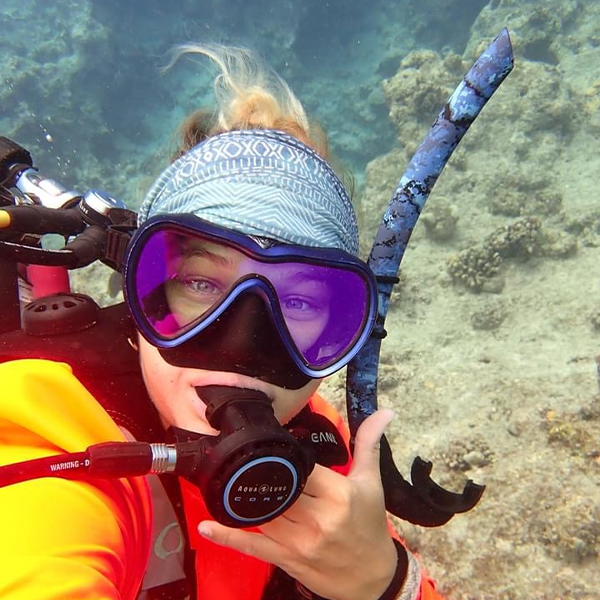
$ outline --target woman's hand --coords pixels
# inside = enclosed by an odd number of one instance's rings
[[[199,526],[200,534],[220,545],[227,546],[280,567],[314,593],[332,600],[377,600],[387,588],[396,570],[397,553],[389,534],[379,467],[379,439],[393,416],[391,410],[378,411],[365,420],[357,432],[353,464],[347,477],[319,465],[314,468],[300,497],[292,507],[276,519],[260,527],[260,534],[229,528],[212,521],[203,521]]]

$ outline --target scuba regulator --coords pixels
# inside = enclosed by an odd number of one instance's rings
[[[84,194],[68,190],[56,181],[42,177],[34,167],[29,152],[11,140],[0,136],[0,265],[2,272],[0,279],[0,298],[4,312],[0,333],[19,329],[22,325],[35,335],[81,328],[83,322],[96,312],[97,308],[91,298],[73,294],[71,301],[82,307],[60,316],[51,304],[41,303],[31,306],[30,301],[57,293],[70,294],[68,270],[89,265],[98,260],[119,271],[118,257],[123,252],[129,239],[128,233],[136,228],[136,214],[125,207],[124,203],[103,192],[92,190]],[[72,239],[61,249],[42,248],[42,235],[53,234]],[[54,301],[64,305],[63,298],[53,298]]]
[[[258,525],[279,516],[298,498],[317,459],[329,450],[312,434],[328,427],[314,414],[285,428],[276,421],[269,398],[255,390],[210,386],[197,390],[207,405],[206,415],[211,426],[220,431],[219,436],[205,436],[172,427],[173,444],[118,442],[93,445],[84,452],[41,459],[0,467],[0,486],[44,476],[69,478],[122,477],[168,472],[185,478],[200,488],[210,514],[224,524],[236,527]],[[136,228],[135,214],[118,201],[98,191],[80,195],[38,175],[26,150],[5,138],[0,138],[0,297],[6,317],[1,332],[22,329],[30,335],[53,335],[69,327],[83,329],[92,326],[99,310],[91,298],[64,290],[61,294],[35,299],[21,310],[16,280],[23,277],[23,265],[39,265],[71,270],[99,260],[118,271],[131,234]],[[504,29],[473,65],[446,104],[411,161],[390,202],[378,232],[368,262],[377,279],[379,295],[379,315],[370,339],[348,366],[347,407],[352,439],[362,421],[377,408],[377,365],[389,300],[407,244],[423,207],[443,167],[473,121],[513,67],[513,55],[508,32]],[[411,470],[412,484],[405,480],[396,468],[389,443],[383,435],[381,446],[381,472],[387,511],[421,526],[441,526],[457,513],[466,512],[477,504],[485,488],[469,480],[461,494],[447,491],[430,479],[432,464],[416,457]],[[41,248],[39,236],[54,232],[71,239],[60,251]],[[326,464],[345,464],[347,456],[334,451]]]

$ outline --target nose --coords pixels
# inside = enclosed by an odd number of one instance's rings
[[[177,347],[159,350],[164,359],[175,366],[240,373],[288,389],[299,389],[311,380],[296,365],[275,324],[270,307],[270,300],[265,291],[258,286],[244,290],[216,320],[195,336]]]

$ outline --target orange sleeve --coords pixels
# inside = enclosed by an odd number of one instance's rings
[[[151,535],[151,503],[145,480],[141,478],[116,480],[74,481],[55,478],[42,478],[0,488],[0,529],[2,536],[0,547],[0,597],[6,600],[63,600],[68,599],[131,600],[136,597],[145,570]],[[79,452],[92,444],[104,441],[124,441],[123,436],[114,422],[74,376],[67,365],[43,360],[20,360],[0,365],[0,465],[67,452]]]
[[[439,593],[436,590],[434,582],[423,573],[422,574],[422,578],[420,592],[420,600],[445,600],[445,598]]]
[[[349,448],[350,434],[349,429],[339,413],[333,406],[328,403],[318,394],[314,394],[310,400],[310,405],[313,410],[329,419],[336,426]],[[446,600],[436,590],[434,581],[422,570],[421,577],[421,583],[419,600]],[[388,519],[388,527],[391,536],[404,543],[394,528],[391,522]],[[351,458],[348,463],[343,467],[333,469],[343,474],[347,474],[351,465]]]

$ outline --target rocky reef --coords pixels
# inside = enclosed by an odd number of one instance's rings
[[[563,185],[568,182],[560,181],[560,154],[556,150],[557,146],[569,144],[575,128],[583,123],[584,96],[576,94],[555,66],[523,60],[490,102],[452,158],[443,177],[445,197],[454,199],[461,198],[460,208],[463,215],[475,202],[493,214],[516,216],[538,214],[560,217],[562,208]],[[369,231],[373,229],[378,215],[382,214],[401,172],[443,104],[468,67],[468,62],[455,54],[444,57],[433,52],[420,50],[412,53],[403,60],[397,75],[383,82],[383,89],[390,108],[389,115],[396,129],[401,150],[379,158],[368,165],[366,173],[367,184],[362,202],[364,228]],[[518,126],[507,132],[507,126],[518,122]],[[478,196],[470,201],[474,189],[478,190]],[[536,165],[534,174],[530,165]]]
[[[523,262],[535,257],[567,258],[573,255],[578,247],[576,237],[564,232],[552,232],[543,230],[541,221],[534,217],[527,217],[500,228],[490,234],[482,243],[463,250],[448,259],[448,273],[453,281],[464,286],[473,291],[501,292],[504,285],[502,274],[502,267],[507,261],[512,260]]]
[[[90,184],[98,184],[103,170],[99,152],[94,151],[95,141],[108,130],[98,106],[98,99],[89,95],[81,84],[81,74],[91,59],[94,48],[107,42],[110,32],[93,18],[91,3],[68,0],[59,0],[53,3],[21,2],[6,0],[0,12],[0,26],[3,32],[3,51],[0,55],[0,67],[3,83],[0,89],[0,130],[2,135],[15,138],[25,144],[35,157],[37,163],[58,178],[63,178],[70,184],[91,180]],[[59,19],[57,15],[69,15],[68,19]]]
[[[359,215],[366,235],[361,247],[366,256],[370,239],[407,162],[449,94],[478,53],[501,28],[508,25],[516,53],[516,67],[472,127],[441,176],[410,241],[386,328],[398,341],[390,352],[397,388],[385,388],[380,397],[384,405],[395,407],[398,416],[390,431],[399,461],[406,465],[415,453],[432,458],[438,482],[460,490],[467,476],[488,486],[480,505],[470,514],[457,517],[441,531],[424,531],[400,524],[412,547],[435,560],[428,565],[449,598],[465,600],[595,598],[600,587],[598,474],[598,405],[594,356],[600,352],[598,282],[600,235],[597,186],[600,71],[599,6],[576,1],[492,0],[478,14],[464,48],[420,48],[402,58],[396,73],[388,75],[382,85],[399,146],[368,164]],[[385,363],[381,377],[387,377],[390,367]]]

